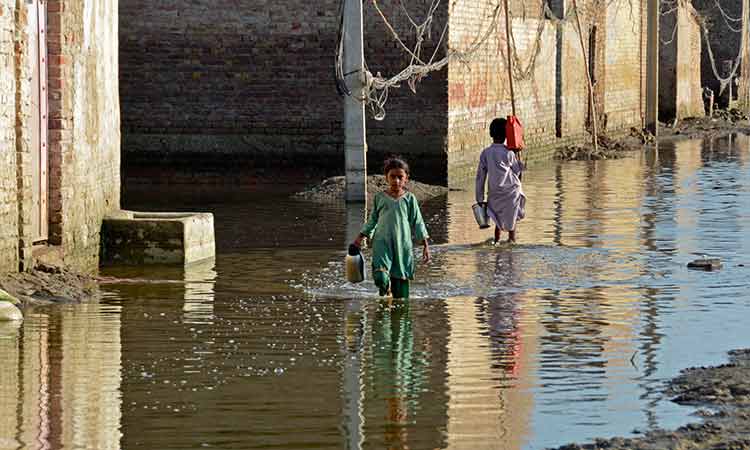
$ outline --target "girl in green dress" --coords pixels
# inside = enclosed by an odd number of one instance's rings
[[[397,158],[392,158],[385,161],[384,171],[389,187],[386,191],[377,193],[374,198],[373,208],[369,219],[364,225],[353,245],[361,247],[362,239],[366,237],[371,241],[372,250],[372,270],[374,282],[378,286],[380,295],[385,296],[390,292],[394,298],[409,298],[409,281],[414,277],[413,237],[423,245],[423,262],[428,263],[431,257],[428,242],[428,234],[416,197],[405,188],[409,178],[409,168],[407,163]]]

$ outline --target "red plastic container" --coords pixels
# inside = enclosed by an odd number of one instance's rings
[[[523,128],[520,122],[517,117],[512,115],[507,117],[506,130],[506,145],[508,149],[515,150],[521,150],[524,148],[523,135]]]

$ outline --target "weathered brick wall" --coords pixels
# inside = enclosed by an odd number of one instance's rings
[[[488,132],[489,124],[493,118],[511,114],[511,99],[506,62],[505,22],[502,10],[498,10],[497,21],[493,24],[496,3],[488,1],[460,0],[451,4],[449,42],[451,50],[462,51],[474,46],[478,36],[493,27],[490,37],[482,44],[466,65],[457,62],[449,66],[449,118],[448,143],[449,185],[458,184],[475,173],[479,152],[491,142]],[[517,80],[514,85],[517,113],[524,127],[530,148],[554,140],[556,115],[555,32],[553,27],[536,19],[521,20],[521,4],[514,4],[512,25],[521,71],[528,72],[528,80]],[[537,44],[541,49],[536,52]]]
[[[245,169],[277,167],[343,170],[342,100],[333,93],[332,60],[335,53],[338,2],[281,2],[251,6],[228,0],[209,1],[124,0],[120,3],[124,162],[126,175],[159,163],[169,168],[222,166]],[[383,155],[392,151],[409,157],[419,178],[456,183],[473,172],[478,151],[488,143],[487,126],[492,117],[509,114],[510,104],[505,67],[505,34],[502,18],[467,65],[455,60],[448,69],[432,74],[419,85],[415,96],[405,86],[391,91],[385,121],[368,120],[368,135],[370,171],[376,170]],[[526,127],[529,159],[544,159],[552,154],[554,147],[587,138],[589,123],[586,70],[578,33],[567,2],[556,1],[566,19],[560,24],[542,17],[541,3],[513,0],[513,27],[519,67],[517,84],[518,114]],[[581,0],[580,7],[586,52],[596,55],[593,62],[598,114],[611,132],[642,124],[643,98],[643,0]],[[490,23],[494,4],[488,0],[460,0],[440,5],[432,32],[434,45],[446,20],[450,21],[447,44],[453,50],[466,50]],[[370,1],[365,3],[366,58],[372,73],[393,74],[408,63],[409,57],[389,33]],[[413,31],[397,0],[378,2],[403,40],[413,39]],[[425,11],[411,10],[418,21]],[[423,54],[431,54],[431,45]]]
[[[586,71],[586,64],[581,47],[581,41],[574,18],[569,9],[565,11],[568,19],[561,27],[561,40],[559,47],[561,54],[559,67],[556,73],[561,88],[559,100],[561,104],[561,121],[560,140],[590,139],[586,132],[590,111]],[[582,8],[581,25],[584,31],[583,38],[587,54],[589,54],[589,39],[592,26],[599,22],[593,16],[584,14],[583,7],[588,6],[586,2],[579,2],[579,6]],[[601,87],[605,85],[605,76],[602,65],[594,63]],[[600,113],[602,106],[600,100],[596,105]],[[601,37],[597,40],[601,43],[605,42]],[[569,2],[564,2],[571,8]],[[597,54],[602,55],[602,50]]]
[[[607,17],[605,59],[604,69],[606,73],[604,101],[604,112],[606,119],[606,127],[608,131],[616,131],[623,128],[627,129],[641,122],[642,114],[640,99],[645,93],[641,92],[641,73],[644,39],[637,19],[645,12],[641,10],[642,5],[641,1],[627,0],[613,0],[607,1],[606,13]]]
[[[27,270],[32,265],[32,249],[34,242],[34,233],[32,227],[32,211],[34,207],[32,189],[33,178],[32,173],[32,143],[31,135],[36,124],[31,122],[32,72],[31,56],[33,52],[30,47],[38,44],[27,35],[28,23],[32,21],[25,2],[17,11],[16,18],[16,67],[15,74],[16,84],[15,88],[16,104],[16,171],[18,194],[17,200],[18,210],[19,255],[20,269]]]
[[[166,168],[215,167],[258,169],[269,167],[343,169],[342,99],[337,95],[333,80],[333,67],[338,27],[339,0],[266,2],[239,2],[232,0],[173,1],[169,0],[120,0],[120,61],[124,165],[126,176],[161,161]],[[406,89],[392,90],[385,120],[380,123],[368,118],[368,141],[371,161],[378,166],[383,153],[394,152],[409,154],[418,174],[422,159],[444,152],[445,75],[436,74],[423,82],[416,97]],[[388,34],[370,2],[365,2],[366,58],[373,73],[393,74],[409,59]],[[382,8],[404,39],[412,36],[397,1],[381,1]],[[421,17],[427,5],[420,5],[413,15]],[[435,25],[434,30],[441,30],[446,14],[441,14],[443,22]]]
[[[678,40],[683,43],[680,48],[678,71],[677,100],[677,116],[680,118],[705,116],[705,111],[702,90],[702,79],[700,67],[696,64],[702,52],[702,38],[701,29],[695,9],[687,3],[686,7],[680,9],[678,33]]]
[[[94,270],[98,265],[99,237],[103,215],[119,207],[120,193],[120,134],[118,86],[118,29],[116,0],[51,0],[50,4],[50,35],[56,34],[52,23],[59,23],[58,36],[50,36],[50,94],[53,99],[50,106],[51,160],[50,176],[52,220],[56,225],[51,239],[59,239],[67,265],[83,270]]]
[[[16,91],[14,38],[15,32],[15,0],[0,0],[0,273],[17,270],[18,266],[18,214],[16,170],[16,147],[15,143],[16,115],[15,90]]]
[[[575,18],[561,4],[553,5],[558,8],[557,14],[565,19],[559,23],[544,19],[538,7],[522,2],[513,2],[511,7],[512,25],[521,73],[525,71],[533,60],[534,65],[527,78],[517,76],[515,83],[517,114],[524,125],[527,161],[548,158],[555,147],[588,138],[589,107],[586,68]],[[598,115],[605,119],[600,122],[600,131],[617,131],[642,124],[642,60],[640,28],[642,1],[618,0],[605,2],[584,0],[579,3],[585,50],[589,59],[592,54]],[[511,110],[505,54],[506,44],[504,22],[498,28],[468,65],[454,64],[449,67],[449,141],[448,146],[449,184],[459,184],[474,173],[479,153],[490,141],[487,129],[492,118],[510,114]],[[450,19],[450,49],[465,49],[480,30],[486,29],[493,2],[488,1],[460,0],[451,4]],[[540,43],[539,52],[535,52],[537,35]],[[589,48],[594,42],[595,50]]]
[[[95,270],[98,265],[99,236],[103,215],[119,207],[120,187],[120,158],[117,13],[116,0],[99,1],[87,0],[48,0],[48,42],[49,82],[43,89],[49,92],[49,213],[50,231],[48,244],[60,246],[66,265],[82,270]],[[32,210],[35,206],[32,196],[33,162],[32,134],[31,77],[32,64],[27,24],[28,7],[24,1],[0,0],[0,118],[0,272],[31,267],[34,233],[32,226]]]
[[[701,69],[695,62],[700,60],[702,45],[701,28],[694,10],[690,4],[680,4],[672,13],[663,15],[661,20],[660,31],[662,44],[660,48],[659,110],[660,120],[667,121],[689,117],[696,117],[706,115],[702,98]]]

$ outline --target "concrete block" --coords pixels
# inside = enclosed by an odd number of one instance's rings
[[[19,305],[20,301],[5,291],[1,289],[0,290],[0,302],[8,302],[14,305]]]
[[[159,213],[124,211],[118,211],[104,218],[102,225],[100,263],[104,265],[145,265],[152,264],[185,265],[215,257],[215,243],[212,213]]]
[[[5,301],[0,301],[0,322],[17,321],[23,321],[23,315],[17,306],[9,302]]]

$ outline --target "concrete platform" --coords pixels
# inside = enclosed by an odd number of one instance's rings
[[[187,265],[215,257],[215,246],[213,213],[160,213],[129,211],[122,210],[105,217],[101,232],[100,265],[147,265],[152,264]]]

